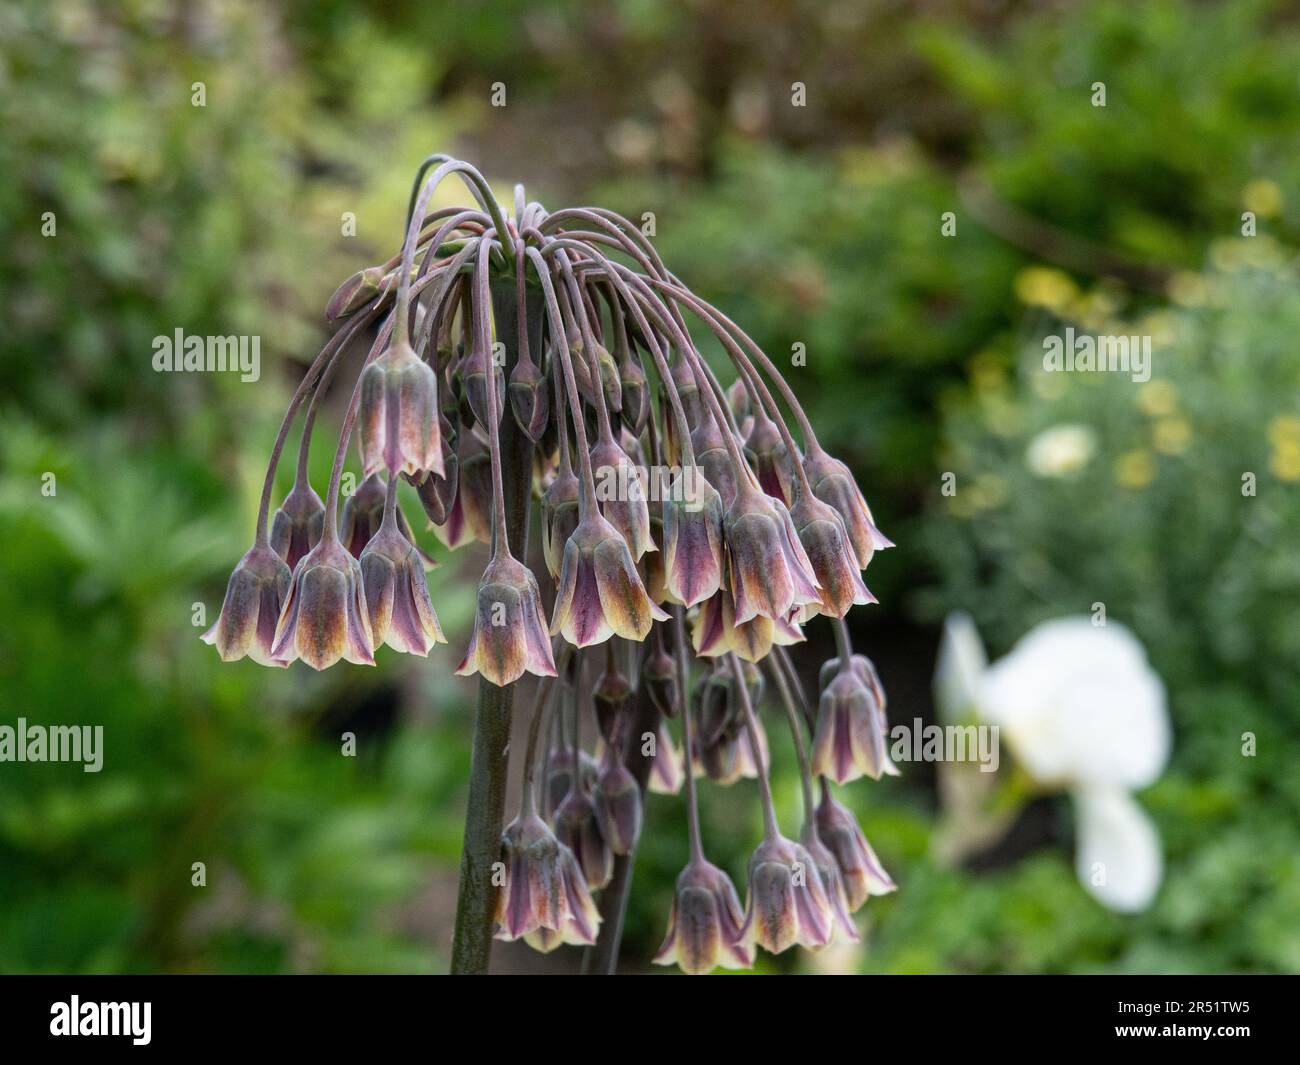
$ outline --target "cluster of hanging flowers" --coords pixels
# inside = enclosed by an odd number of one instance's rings
[[[854,818],[832,795],[831,784],[896,773],[885,752],[885,695],[873,664],[850,647],[844,616],[853,605],[875,602],[861,577],[877,550],[888,547],[848,467],[824,451],[792,389],[753,339],[669,272],[638,228],[609,210],[580,207],[549,213],[517,189],[514,217],[507,221],[481,175],[465,162],[434,155],[420,168],[401,255],[349,278],[332,297],[325,315],[335,331],[295,391],[274,444],[252,544],[231,575],[220,617],[204,637],[227,662],[247,656],[265,666],[373,664],[377,646],[424,657],[444,638],[425,581],[429,565],[399,504],[399,482],[412,486],[437,538],[450,549],[478,540],[492,549],[478,588],[474,628],[456,672],[508,686],[530,672],[539,678],[524,756],[521,811],[503,834],[495,934],[548,951],[563,943],[592,944],[601,920],[592,895],[610,882],[615,856],[632,852],[642,823],[642,792],[624,757],[642,738],[633,727],[634,708],[647,699],[658,720],[649,790],[687,793],[689,851],[657,961],[694,973],[751,966],[757,945],[773,953],[858,937],[850,914],[872,896],[895,890]],[[705,858],[698,811],[698,780],[728,785],[756,778],[765,831],[750,861],[744,903],[727,874]],[[358,338],[371,340],[345,412],[324,501],[307,480],[308,452],[318,410],[331,379]],[[803,822],[796,840],[781,833],[768,779],[768,736],[756,710],[771,689],[789,729],[802,776]],[[822,668],[817,705],[809,702],[786,649],[819,614],[833,626],[839,654]],[[537,496],[545,586],[525,563],[529,516],[512,546],[503,476],[506,461]],[[292,423],[307,403],[294,486],[268,521],[276,469]],[[435,188],[453,173],[463,178],[478,206],[428,210]],[[736,376],[724,387],[689,332],[691,322],[720,347]],[[342,468],[355,438],[365,478],[339,510]],[[589,754],[581,734],[584,715],[598,724]],[[680,719],[681,747],[675,745],[667,720]]]

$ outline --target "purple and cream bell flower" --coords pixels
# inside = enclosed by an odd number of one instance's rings
[[[746,477],[740,483],[736,498],[728,509],[724,520],[727,566],[727,584],[734,598],[735,623],[742,624],[759,615],[774,619],[790,619],[796,608],[821,601],[820,591],[808,557],[798,539],[788,512],[783,504],[758,490]]]
[[[571,786],[552,815],[552,825],[557,839],[573,853],[590,889],[595,890],[605,887],[612,879],[614,854],[604,836],[596,815],[593,800],[583,789]]]
[[[381,528],[384,517],[387,485],[382,476],[376,473],[365,479],[344,502],[341,524],[340,539],[354,557],[360,558],[366,546]],[[434,568],[438,563],[418,546],[414,532],[402,511],[399,507],[396,511],[397,528],[418,553],[424,568]]]
[[[373,665],[374,640],[364,592],[364,580],[359,562],[341,544],[334,529],[328,526],[318,545],[301,560],[295,570],[277,625],[272,655],[275,660],[287,663],[300,659],[313,668],[321,671],[342,659],[356,664]]]
[[[596,495],[602,516],[621,534],[631,552],[634,561],[640,560],[645,552],[658,550],[650,533],[650,521],[644,470],[638,467],[627,454],[612,438],[599,440],[591,451],[591,464],[595,479]]]
[[[681,791],[685,778],[684,758],[674,743],[671,732],[661,721],[655,740],[655,754],[651,767],[647,785],[649,791],[656,794],[675,795]]]
[[[818,584],[819,603],[806,605],[800,614],[802,621],[818,612],[837,618],[843,617],[853,605],[863,605],[878,602],[862,581],[856,553],[837,510],[798,487],[798,498],[790,510],[790,517]]]
[[[572,786],[573,751],[566,745],[560,745],[549,752],[545,768],[544,785],[542,792],[543,813],[552,818],[554,813]],[[588,751],[580,750],[578,760],[579,768],[577,786],[585,794],[589,796],[594,788],[599,772],[599,763]]]
[[[229,662],[245,657],[265,666],[283,666],[287,664],[275,660],[272,653],[277,622],[291,582],[291,570],[277,553],[262,538],[245,553],[230,576],[221,611],[216,621],[201,637],[203,641],[216,647],[222,660]]]
[[[813,741],[812,763],[813,772],[842,784],[865,775],[878,780],[891,764],[886,753],[885,739],[887,728],[883,713],[869,684],[852,670],[840,670],[822,691]]]
[[[896,890],[896,886],[882,865],[866,838],[857,820],[851,812],[833,799],[828,784],[822,779],[822,796],[815,815],[818,836],[833,856],[840,873],[851,913],[861,907],[869,897],[887,894]]]
[[[301,475],[272,518],[270,532],[270,546],[293,571],[301,559],[320,543],[325,519],[325,504],[307,481]]]
[[[742,937],[746,943],[756,943],[774,955],[796,945],[815,950],[829,943],[834,929],[835,915],[814,859],[803,846],[780,835],[769,833],[750,858],[748,878],[748,897]]]
[[[541,928],[561,933],[561,941],[593,944],[601,920],[573,851],[561,843],[541,818],[531,811],[525,811],[503,831],[501,855],[503,878],[498,890],[495,916],[498,927],[494,938],[508,941],[525,937]]]
[[[855,943],[860,942],[860,936],[851,916],[853,909],[849,901],[847,888],[834,854],[819,837],[818,829],[813,821],[809,819],[801,836],[801,842],[814,864],[821,879],[834,921],[834,926],[848,942]]]
[[[852,474],[844,463],[828,454],[815,443],[804,458],[804,470],[815,496],[832,507],[839,513],[861,569],[866,569],[875,551],[895,546],[876,526],[869,507]]]
[[[664,621],[669,616],[651,601],[636,569],[626,541],[614,526],[594,510],[583,517],[566,544],[550,631],[552,635],[559,634],[579,648],[603,642],[614,635],[639,642],[644,639],[655,620]]]
[[[804,641],[805,637],[797,623],[787,618],[772,619],[759,614],[747,622],[737,624],[735,620],[735,607],[729,590],[723,587],[715,595],[700,606],[692,632],[693,647],[700,657],[716,657],[731,652],[750,663],[757,663],[767,656],[774,645],[787,646]]]
[[[359,439],[365,476],[386,469],[391,476],[402,474],[417,478],[430,471],[440,475],[444,472],[440,434],[440,412],[436,374],[430,366],[419,358],[406,340],[398,338],[363,371],[361,380]]]
[[[724,512],[730,507],[737,494],[739,479],[731,454],[727,447],[723,429],[719,428],[712,416],[706,413],[691,432],[691,447],[699,467],[703,470],[704,480],[718,492]],[[667,424],[673,424],[671,417]]]
[[[359,562],[374,645],[385,644],[400,652],[426,656],[435,643],[446,642],[430,599],[421,552],[402,531],[392,488],[393,499],[387,508],[379,530],[362,551]]]
[[[694,858],[678,876],[666,937],[653,961],[660,965],[676,965],[684,972],[692,975],[707,974],[719,966],[730,969],[747,969],[753,966],[754,949],[742,936],[744,913],[734,886],[723,871],[703,858]]]
[[[533,573],[505,551],[490,561],[479,583],[474,629],[469,648],[455,673],[465,676],[478,672],[491,683],[501,686],[514,682],[527,671],[540,676],[557,676],[550,643],[542,617],[539,587]]]
[[[664,590],[668,599],[690,607],[702,602],[715,594],[721,585],[723,570],[723,513],[721,496],[705,477],[701,467],[692,464],[684,469],[676,486],[662,504],[662,558]]]

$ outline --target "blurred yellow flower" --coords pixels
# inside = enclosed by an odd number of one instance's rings
[[[1300,443],[1285,441],[1275,446],[1270,458],[1270,468],[1274,475],[1282,480],[1292,482],[1300,480]]]
[[[1150,483],[1155,473],[1155,463],[1152,454],[1147,449],[1136,449],[1123,454],[1115,461],[1115,478],[1122,486],[1133,488],[1141,488]]]
[[[1178,271],[1171,276],[1168,286],[1169,297],[1175,303],[1185,307],[1195,307],[1205,305],[1209,296],[1209,287],[1205,278],[1199,274],[1189,271]]]
[[[1173,414],[1177,407],[1177,392],[1175,386],[1168,381],[1159,380],[1148,382],[1138,389],[1137,402],[1140,409],[1146,414],[1153,417],[1167,416]]]
[[[1253,212],[1259,217],[1275,217],[1280,211],[1283,200],[1281,189],[1274,181],[1266,179],[1256,179],[1246,185],[1242,194],[1242,202],[1246,209]]]
[[[1153,432],[1154,445],[1158,451],[1171,455],[1181,454],[1186,450],[1191,439],[1191,425],[1182,417],[1166,417],[1156,421]]]
[[[1295,446],[1300,446],[1300,417],[1289,415],[1278,415],[1270,421],[1267,432],[1271,443],[1276,448],[1281,448],[1288,445]]]
[[[1078,296],[1078,289],[1073,280],[1060,269],[1038,266],[1024,268],[1017,276],[1014,284],[1016,296],[1025,304],[1043,307],[1059,312]]]
[[[1041,477],[1065,477],[1084,467],[1096,453],[1096,435],[1089,426],[1078,424],[1057,425],[1040,433],[1030,442],[1026,455],[1026,462],[1031,471]]]

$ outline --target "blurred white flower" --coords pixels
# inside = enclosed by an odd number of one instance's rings
[[[1149,904],[1159,886],[1162,864],[1157,830],[1129,792],[1151,785],[1166,765],[1172,741],[1164,685],[1148,664],[1144,649],[1131,632],[1114,621],[1098,627],[1087,617],[1063,618],[1040,624],[1020,640],[1008,655],[989,666],[970,617],[958,613],[947,618],[935,676],[935,695],[941,711],[951,719],[972,711],[988,724],[998,724],[1020,766],[1040,785],[1072,793],[1078,822],[1077,872],[1083,885],[1103,904],[1120,912],[1135,912]]]
[[[1026,461],[1031,471],[1041,477],[1065,477],[1084,467],[1095,455],[1097,448],[1096,434],[1089,426],[1078,424],[1062,424],[1043,431],[1034,437],[1027,448]]]

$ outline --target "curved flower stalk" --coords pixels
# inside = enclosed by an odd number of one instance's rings
[[[481,678],[453,969],[483,972],[493,933],[544,949],[592,941],[602,926],[592,891],[619,915],[648,791],[688,790],[691,845],[660,959],[693,972],[750,962],[756,943],[774,951],[856,934],[845,913],[888,879],[841,809],[810,804],[814,773],[840,780],[892,771],[877,742],[884,728],[884,694],[871,664],[841,647],[808,753],[796,730],[806,823],[797,843],[777,832],[768,779],[768,736],[754,710],[763,697],[759,662],[773,672],[788,709],[806,701],[783,650],[826,616],[842,640],[842,619],[853,606],[874,602],[860,572],[887,545],[848,467],[828,454],[778,367],[739,326],[683,285],[636,226],[601,207],[548,211],[518,189],[510,218],[472,165],[434,153],[417,170],[401,246],[387,261],[359,270],[335,290],[325,310],[331,335],[295,391],[270,454],[252,545],[231,575],[220,615],[204,637],[226,661],[247,657],[263,665],[373,663],[377,645],[425,657],[443,637],[423,572],[431,564],[402,508],[399,477],[412,486],[437,540],[450,550],[481,542],[490,548],[459,673]],[[503,797],[513,690],[527,672],[576,699],[576,668],[598,668],[605,666],[593,709],[603,746],[596,759],[581,747],[578,715],[566,737],[563,711],[553,712],[540,784],[533,770],[541,708],[534,713],[519,817],[503,832]],[[697,779],[758,781],[766,832],[750,866],[745,910],[725,873],[705,860],[699,841]],[[350,385],[323,500],[307,477],[307,456],[328,391],[352,341],[363,332],[373,340]],[[676,751],[664,720],[680,713],[692,654],[712,665]],[[273,507],[279,457],[305,403],[297,467],[291,491]],[[542,569],[528,569],[529,496],[540,499]],[[465,184],[469,206],[430,208],[437,189],[452,178]],[[345,501],[341,486],[355,433],[361,484]],[[502,883],[484,884],[484,868],[500,862]]]

